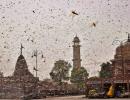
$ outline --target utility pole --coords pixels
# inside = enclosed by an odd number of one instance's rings
[[[39,51],[36,49],[33,53],[32,58],[35,57],[36,57],[35,67],[33,69],[36,73],[36,79],[34,83],[34,94],[36,95],[38,92],[36,88],[37,88],[37,84],[38,80],[37,81],[38,77],[38,72],[37,74],[38,70],[38,54],[41,54],[37,52]],[[43,53],[41,57],[43,58]],[[41,53],[42,53],[42,52],[41,51]]]
[[[32,56],[33,57],[31,58],[36,57],[35,66],[33,69],[36,73],[36,77],[38,77],[38,55],[41,54],[41,57],[44,58],[42,52],[42,50],[39,54],[37,48],[36,51],[35,49]]]
[[[36,72],[36,76],[37,78],[38,66],[37,61],[38,51],[36,49],[34,52],[34,55],[32,55],[36,57],[36,64],[34,68],[34,69]]]
[[[38,75],[37,76],[38,68],[38,62],[37,57],[38,59],[38,53],[37,48],[33,53],[32,57],[36,57],[35,66],[33,69],[36,73],[36,79],[37,79]],[[36,96],[37,92],[37,88],[36,90],[37,86],[37,81],[38,80],[35,80],[34,84],[33,91],[34,96]]]

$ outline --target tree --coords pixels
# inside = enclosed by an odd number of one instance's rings
[[[109,62],[105,62],[107,63],[103,63],[99,66],[101,66],[101,71],[99,73],[99,77],[102,78],[110,78],[112,75],[112,70],[111,63]]]
[[[71,64],[63,60],[58,60],[60,61],[56,61],[53,68],[50,73],[50,76],[54,81],[58,82],[62,82],[66,80],[69,80],[69,73],[71,66],[72,68]]]
[[[85,81],[84,83],[85,79],[87,79],[89,75],[87,71],[84,67],[82,67],[78,69],[77,68],[73,68],[72,72],[71,73],[71,81],[72,83],[76,83],[79,87],[84,87],[85,83]]]

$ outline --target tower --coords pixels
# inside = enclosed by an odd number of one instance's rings
[[[76,37],[78,36],[74,37],[73,44],[73,67],[79,69],[81,67],[81,63],[80,52],[80,41],[78,37]]]
[[[13,75],[13,76],[18,77],[22,77],[29,76],[33,78],[33,76],[29,70],[28,71],[28,67],[25,59],[22,53],[22,49],[24,48],[21,43],[20,54],[20,56],[18,58],[16,63],[15,68]]]

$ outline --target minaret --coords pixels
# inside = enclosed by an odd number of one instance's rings
[[[76,37],[74,37],[73,44],[74,42],[73,47],[73,67],[79,69],[81,67],[81,63],[80,52],[80,43],[79,45],[80,41],[79,39],[76,35]]]

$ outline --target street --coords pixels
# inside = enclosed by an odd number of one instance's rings
[[[89,99],[84,97],[86,96],[82,95],[80,96],[73,96],[59,97],[49,97],[45,99],[42,100],[102,100],[100,99]],[[130,98],[125,98],[123,99],[122,98],[118,99],[119,100],[129,100]],[[113,99],[101,99],[103,100],[118,100],[116,98],[115,99],[111,98]]]
[[[45,100],[85,100],[87,98],[83,98],[86,96],[82,95],[80,96],[71,96],[59,97],[46,98]]]

